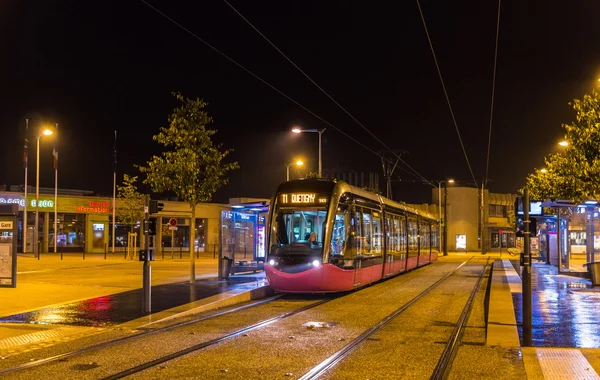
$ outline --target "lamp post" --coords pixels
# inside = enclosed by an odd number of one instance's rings
[[[291,165],[294,165],[301,166],[305,163],[302,162],[304,161],[298,160],[297,161],[292,163],[286,164],[286,181],[289,181],[290,179],[290,174],[289,169]]]
[[[35,225],[34,242],[34,248],[38,261],[40,256],[38,240],[39,238],[39,176],[39,150],[40,138],[43,136],[48,136],[53,134],[52,130],[46,129],[40,131],[37,136],[36,159],[36,190],[35,221]]]
[[[570,143],[566,140],[562,140],[564,141],[561,141],[557,144],[562,147],[567,147],[569,144]]]
[[[320,178],[322,175],[322,133],[325,132],[326,128],[320,130],[316,129],[305,129],[295,128],[291,130],[294,133],[318,133],[319,135],[319,155],[318,174]]]

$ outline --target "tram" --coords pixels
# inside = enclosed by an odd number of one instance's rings
[[[266,275],[270,285],[276,292],[305,293],[321,293],[349,291],[427,264],[436,260],[438,256],[438,235],[437,220],[434,216],[340,181],[328,179],[305,179],[284,182],[278,188],[271,202],[268,220]]]

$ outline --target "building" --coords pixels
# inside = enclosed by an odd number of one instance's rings
[[[439,192],[437,188],[432,189],[432,203],[439,204],[439,193],[441,193],[442,219],[444,219],[444,207],[446,208],[447,226],[447,251],[481,251],[486,252],[493,251],[497,252],[509,248],[515,247],[515,229],[514,206],[516,195],[510,194],[492,193],[485,189],[481,200],[481,190],[473,187],[448,186],[446,190]],[[447,190],[447,199],[443,196]]]

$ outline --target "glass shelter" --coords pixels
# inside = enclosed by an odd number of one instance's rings
[[[230,209],[221,211],[221,220],[220,239],[221,243],[219,247],[221,258],[227,258],[231,260],[231,274],[246,272],[255,272],[260,270],[264,270],[264,262],[266,254],[266,219],[268,211],[268,202],[265,201],[261,202],[245,203],[232,205]],[[221,259],[218,264],[221,265]]]

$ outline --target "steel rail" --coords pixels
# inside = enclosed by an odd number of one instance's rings
[[[382,320],[364,332],[350,343],[316,366],[300,378],[300,380],[317,379],[331,369],[351,353],[363,342],[379,330],[393,319],[411,306],[420,299],[426,295],[444,281],[451,276],[473,258],[474,256],[459,265],[459,266],[431,285],[411,300],[390,314]]]
[[[451,365],[458,351],[472,308],[474,300],[478,292],[484,275],[489,264],[489,256],[483,270],[479,277],[477,282],[474,287],[457,322],[454,330],[435,368],[430,380],[438,380],[447,379],[451,369]]]
[[[0,376],[6,374],[36,367],[56,361],[87,353],[96,350],[109,347],[118,344],[145,337],[162,332],[168,331],[177,328],[232,313],[249,308],[271,302],[282,297],[283,293],[260,301],[216,313],[187,321],[178,323],[138,334],[133,335],[102,343],[81,349],[34,361],[6,369],[0,370]]]
[[[241,329],[222,337],[198,344],[190,347],[139,365],[113,375],[103,378],[103,380],[111,380],[120,379],[156,366],[166,362],[186,355],[191,353],[222,342],[259,328],[264,327],[278,321],[326,303],[338,297],[335,297],[322,300],[312,304],[303,307],[266,320]]]

